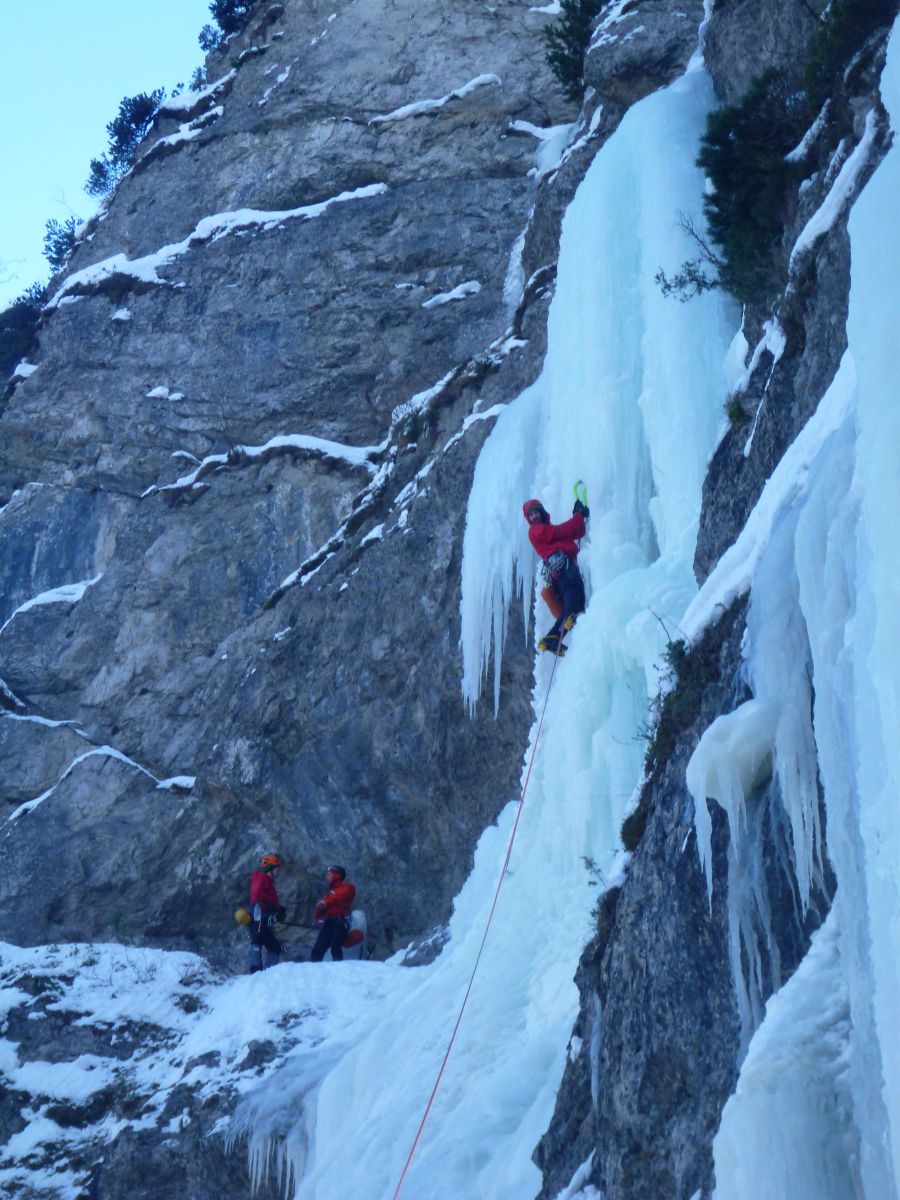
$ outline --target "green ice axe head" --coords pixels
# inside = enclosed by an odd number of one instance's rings
[[[573,493],[576,499],[586,506],[587,506],[587,488],[585,484],[582,480],[578,480],[573,486]]]

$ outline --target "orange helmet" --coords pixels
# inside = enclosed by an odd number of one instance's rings
[[[283,865],[282,860],[277,854],[265,854],[260,860],[260,866],[264,871],[279,868]]]

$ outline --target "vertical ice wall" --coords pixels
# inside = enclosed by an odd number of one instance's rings
[[[504,411],[483,450],[469,503],[463,572],[463,630],[467,696],[475,702],[493,627],[498,655],[517,571],[531,606],[532,553],[525,540],[521,500],[538,493],[555,517],[569,516],[575,477],[587,481],[593,516],[581,557],[591,584],[588,609],[571,638],[571,652],[558,669],[510,868],[461,1030],[404,1188],[404,1195],[432,1200],[528,1200],[542,1183],[530,1155],[550,1120],[579,1001],[573,975],[590,927],[594,891],[583,858],[592,857],[608,880],[619,868],[619,825],[639,778],[643,748],[637,741],[664,636],[654,613],[671,620],[695,591],[691,567],[703,474],[722,419],[726,355],[738,315],[719,298],[707,296],[692,309],[663,300],[652,278],[659,267],[675,269],[689,251],[676,221],[679,208],[698,214],[704,181],[693,165],[698,137],[714,97],[700,66],[671,87],[636,106],[598,156],[565,217],[545,372],[537,383]],[[383,1001],[361,1010],[354,1044],[313,1088],[311,1065],[296,1058],[247,1101],[243,1116],[261,1144],[271,1135],[285,1139],[299,1200],[315,1200],[339,1188],[360,1200],[383,1200],[393,1194],[442,1058],[473,966],[515,813],[512,796],[497,825],[483,833],[473,871],[455,904],[450,941],[434,964],[413,970],[394,967]],[[533,704],[543,705],[551,663],[539,662]],[[335,989],[350,985],[339,967],[333,971]]]
[[[900,681],[896,512],[900,498],[896,458],[900,442],[900,419],[895,401],[900,243],[895,217],[900,181],[900,154],[895,146],[878,168],[850,215],[852,267],[847,353],[819,409],[775,471],[730,559],[709,580],[688,619],[696,619],[743,577],[751,590],[748,666],[757,701],[767,700],[773,713],[771,753],[790,817],[801,892],[815,866],[818,832],[810,777],[816,754],[825,801],[827,853],[838,880],[831,914],[795,975],[770,1001],[753,1039],[714,1146],[718,1200],[790,1195],[793,1200],[897,1199],[900,1194],[900,1049],[897,1020],[900,973]],[[881,89],[895,129],[900,128],[900,37],[894,29]],[[717,772],[714,727],[700,745],[695,770],[707,783]]]

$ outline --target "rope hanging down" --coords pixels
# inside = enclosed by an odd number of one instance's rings
[[[430,1096],[392,1199],[397,1200],[428,1118],[459,1029],[475,979],[510,858],[540,738],[544,717],[560,655],[558,647],[539,720],[533,747],[500,875],[497,883],[482,939],[465,994],[448,1044]]]

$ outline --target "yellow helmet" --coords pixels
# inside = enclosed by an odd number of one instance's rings
[[[245,907],[239,907],[234,914],[235,921],[240,925],[245,926],[250,924],[252,919],[250,912]]]

